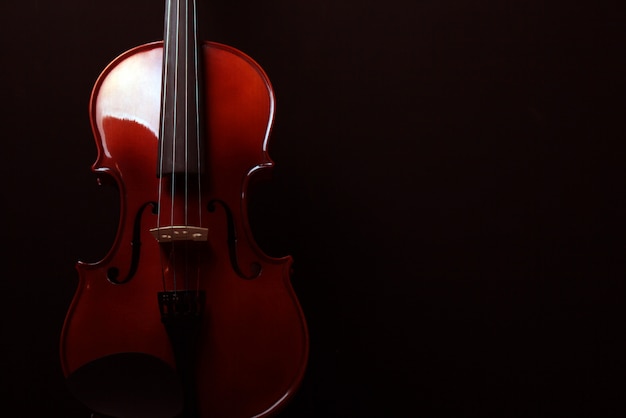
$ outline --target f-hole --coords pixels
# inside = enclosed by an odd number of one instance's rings
[[[156,215],[158,212],[158,207],[156,202],[150,201],[143,204],[136,213],[133,228],[133,234],[131,244],[132,251],[130,268],[129,268],[127,276],[123,279],[119,281],[119,268],[115,267],[110,267],[107,271],[107,279],[114,284],[123,284],[129,282],[134,276],[138,267],[140,257],[141,239],[141,221],[144,211],[148,206],[152,206],[152,213]]]
[[[241,279],[251,280],[257,278],[261,272],[261,265],[257,262],[250,263],[251,274],[247,275],[240,269],[237,251],[237,241],[236,230],[232,212],[226,203],[221,200],[213,199],[208,204],[206,209],[210,212],[215,212],[217,203],[224,209],[226,215],[228,232],[228,236],[229,256],[232,268]]]

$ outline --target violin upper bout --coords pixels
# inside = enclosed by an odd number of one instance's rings
[[[92,91],[90,107],[91,122],[98,148],[98,158],[93,166],[94,170],[107,165],[107,160],[112,160],[114,142],[125,141],[141,145],[141,141],[132,136],[138,131],[147,130],[140,133],[140,137],[150,137],[148,141],[157,143],[159,127],[162,62],[162,50],[161,43],[151,43],[134,48],[120,55],[101,73]]]

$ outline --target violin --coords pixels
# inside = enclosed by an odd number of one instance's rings
[[[70,392],[94,413],[112,417],[139,418],[241,418],[274,416],[289,402],[300,386],[308,360],[309,340],[305,317],[291,284],[292,256],[272,257],[263,252],[253,238],[247,214],[249,187],[272,171],[274,164],[268,154],[268,144],[275,111],[275,95],[266,73],[250,56],[228,45],[199,40],[196,0],[167,0],[163,41],[142,44],[121,54],[103,70],[92,89],[89,112],[98,155],[91,168],[101,181],[109,181],[119,190],[119,224],[112,247],[100,262],[77,262],[78,285],[66,315],[60,338],[60,362]]]

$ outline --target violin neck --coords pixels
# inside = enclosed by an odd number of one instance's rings
[[[157,172],[158,176],[188,173],[200,173],[202,169],[202,134],[202,124],[200,118],[201,98],[201,53],[198,32],[198,16],[196,0],[166,0],[162,85],[159,154]]]

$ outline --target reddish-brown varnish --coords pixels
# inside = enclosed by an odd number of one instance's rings
[[[120,205],[118,233],[109,252],[99,262],[76,264],[80,283],[67,313],[60,342],[61,364],[72,393],[96,413],[114,417],[250,418],[271,416],[281,409],[298,389],[306,366],[308,354],[308,334],[305,318],[290,282],[292,257],[277,258],[266,255],[254,241],[247,218],[247,194],[249,185],[274,166],[266,150],[274,114],[274,95],[266,74],[250,57],[232,47],[210,42],[199,43],[198,114],[181,129],[186,130],[201,127],[188,158],[195,162],[190,170],[173,161],[171,170],[160,171],[163,158],[171,158],[162,148],[164,90],[164,43],[159,42],[142,45],[119,56],[102,73],[92,91],[90,115],[98,152],[93,168],[102,180],[110,180],[120,192]],[[176,129],[174,137],[187,135]]]

